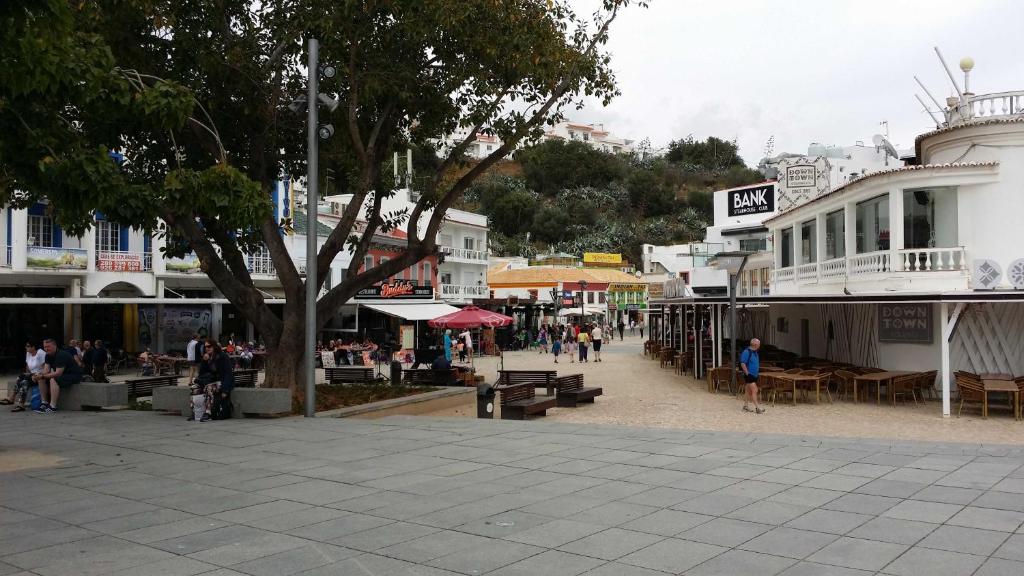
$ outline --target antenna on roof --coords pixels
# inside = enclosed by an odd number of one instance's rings
[[[880,134],[877,134],[873,136],[872,140],[876,148],[884,150],[886,154],[885,161],[885,165],[888,166],[888,157],[891,156],[898,160],[899,158],[899,154],[886,137]]]
[[[956,90],[961,102],[964,102],[964,93],[957,82],[938,47],[933,47],[939,59],[951,82]]]
[[[924,102],[919,95],[915,94],[915,98],[919,101],[923,108],[931,117],[935,123],[937,129],[941,127],[941,123],[939,119],[935,115],[927,106]]]

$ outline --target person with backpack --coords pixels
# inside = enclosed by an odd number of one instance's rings
[[[751,411],[748,405],[748,400],[754,404],[754,412],[758,414],[762,414],[766,411],[759,404],[757,383],[759,375],[759,353],[760,343],[759,339],[755,338],[750,341],[749,346],[741,353],[739,366],[743,373],[746,389],[746,394],[744,400],[743,410],[749,412]]]

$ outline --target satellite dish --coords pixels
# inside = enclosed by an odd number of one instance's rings
[[[1002,270],[998,263],[990,259],[975,259],[973,265],[973,279],[974,289],[990,290],[994,289],[1000,284],[1002,277]]]
[[[872,139],[874,145],[879,148],[883,148],[886,154],[898,160],[900,156],[894,146],[883,136],[879,134],[875,134]]]

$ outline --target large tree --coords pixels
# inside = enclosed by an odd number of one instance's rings
[[[446,211],[470,184],[523,140],[539,138],[544,126],[562,119],[561,110],[587,96],[606,102],[617,93],[604,46],[615,15],[633,0],[603,0],[592,18],[577,17],[565,0],[217,0],[109,0],[94,2],[59,0],[8,0],[0,7],[0,200],[22,207],[46,197],[58,223],[73,235],[87,230],[97,209],[111,221],[168,235],[168,254],[194,251],[214,285],[262,333],[268,348],[267,380],[272,386],[296,388],[302,372],[305,281],[291,260],[269,206],[270,187],[283,173],[304,173],[304,122],[287,108],[304,89],[305,38],[315,36],[321,41],[321,58],[338,68],[338,77],[324,81],[322,91],[336,93],[341,105],[320,117],[336,126],[336,136],[322,147],[321,169],[332,169],[338,188],[354,197],[319,252],[309,280],[322,287],[332,260],[347,248],[352,259],[344,281],[328,290],[317,302],[317,322],[322,327],[359,289],[377,283],[437,251],[436,237]],[[395,148],[422,145],[459,129],[466,128],[470,136],[450,149],[422,182],[422,197],[409,214],[382,214],[382,200],[394,189],[385,166]],[[251,279],[244,255],[267,247],[287,298],[282,315],[273,313]],[[359,269],[375,232],[405,226],[409,240],[401,255],[368,270]],[[478,130],[496,134],[504,144],[470,168],[463,167],[464,153]],[[112,161],[111,152],[123,153],[124,161]]]

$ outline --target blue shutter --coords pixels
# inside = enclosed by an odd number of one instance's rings
[[[120,233],[118,251],[127,251],[129,246],[128,236],[129,228],[125,226],[120,226]]]
[[[6,211],[6,219],[7,223],[6,232],[6,244],[8,247],[12,246],[12,208],[8,207]]]
[[[149,254],[152,249],[152,236],[148,233],[144,233],[144,253]]]
[[[58,224],[54,221],[52,224],[53,244],[53,247],[58,248],[62,248],[62,241],[63,235],[62,230]]]

